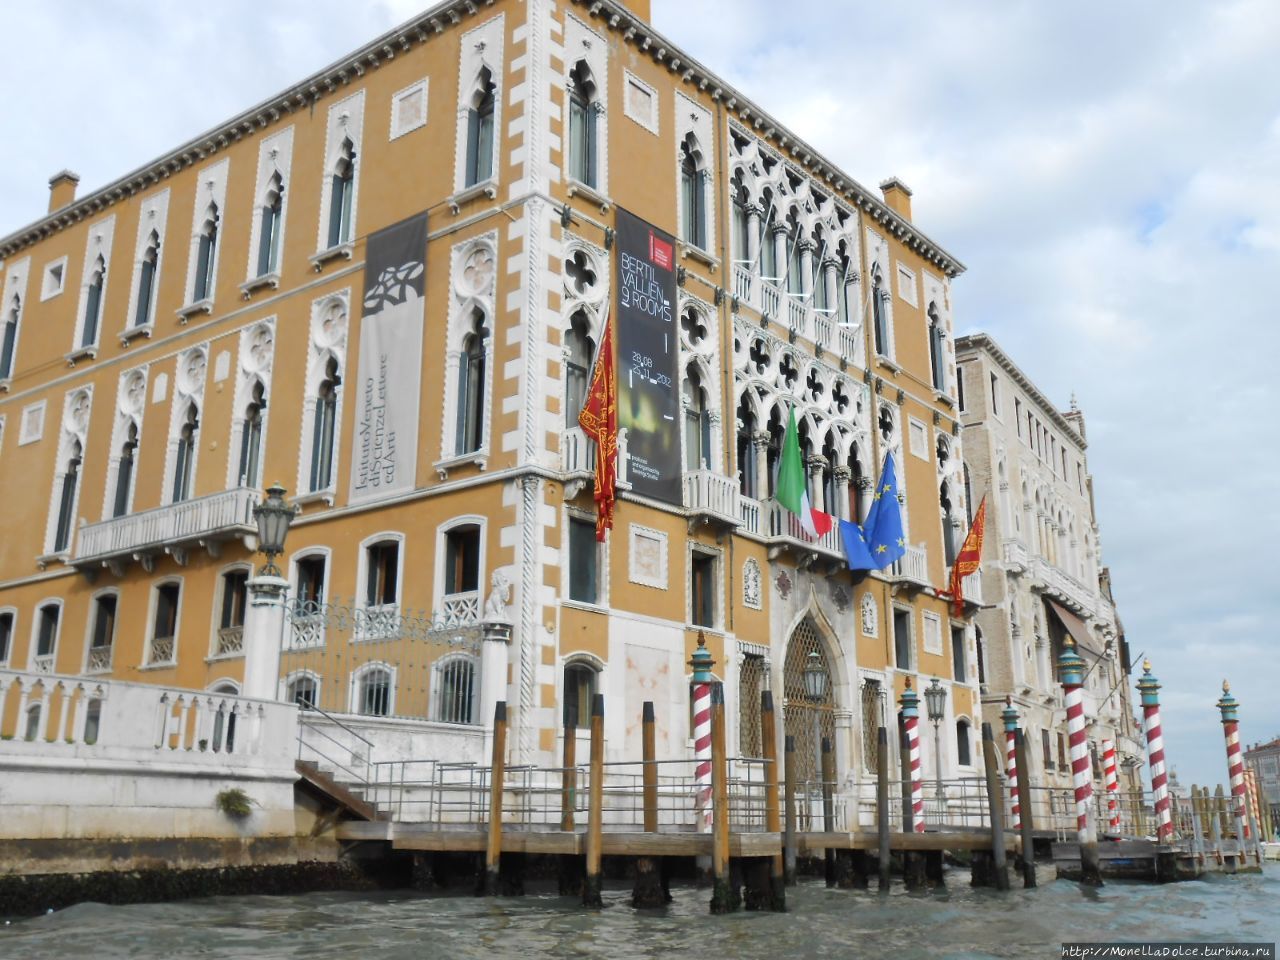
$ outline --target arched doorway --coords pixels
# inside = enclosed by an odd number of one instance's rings
[[[788,645],[784,668],[784,717],[785,733],[794,738],[797,790],[818,791],[821,777],[820,754],[822,737],[830,739],[834,748],[834,685],[827,660],[827,652],[817,628],[807,616],[795,629]],[[812,695],[805,677],[805,670],[815,668],[821,669],[821,696]]]

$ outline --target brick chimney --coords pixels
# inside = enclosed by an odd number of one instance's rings
[[[880,186],[885,204],[906,220],[911,222],[911,202],[912,192],[898,177],[891,177],[881,182]]]
[[[48,213],[52,213],[74,203],[77,186],[80,178],[76,173],[65,169],[55,174],[49,181],[50,193]]]

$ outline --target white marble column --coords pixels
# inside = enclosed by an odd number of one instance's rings
[[[263,699],[283,699],[283,692],[279,690],[279,670],[285,620],[285,604],[289,582],[282,577],[259,574],[248,581],[249,601],[243,629],[244,673],[241,695]]]

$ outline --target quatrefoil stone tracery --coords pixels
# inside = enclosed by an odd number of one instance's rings
[[[478,247],[467,255],[462,268],[462,282],[465,294],[473,296],[485,293],[490,289],[494,275],[494,257],[492,251],[485,247]]]

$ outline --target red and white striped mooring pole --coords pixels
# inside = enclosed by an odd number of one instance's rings
[[[1230,691],[1229,684],[1225,679],[1222,686],[1223,694],[1217,705],[1221,712],[1225,738],[1229,777],[1238,834],[1243,840],[1251,839],[1249,819],[1245,804],[1245,796],[1244,767],[1238,733],[1238,703]]]
[[[712,798],[712,768],[711,691],[714,680],[711,670],[715,663],[705,644],[705,639],[700,631],[697,647],[689,663],[693,670],[693,713],[695,753],[695,829],[700,832],[711,832],[713,819]]]
[[[1010,811],[1012,828],[1015,832],[1021,829],[1021,811],[1018,784],[1015,746],[1019,716],[1011,701],[1011,697],[1006,697],[1006,705],[1001,715],[1006,736],[1006,768],[1010,801]]]
[[[1109,739],[1102,740],[1103,756],[1102,760],[1107,801],[1109,834],[1119,835],[1121,831],[1118,778],[1116,760],[1116,750],[1114,741]]]
[[[1144,672],[1137,685],[1139,689],[1143,707],[1149,770],[1152,786],[1154,807],[1157,820],[1157,838],[1159,843],[1166,844],[1172,842],[1173,830],[1160,716],[1158,691],[1161,686],[1152,674],[1150,660],[1143,663]]]
[[[919,715],[918,709],[919,695],[912,689],[911,678],[907,676],[904,691],[899,701],[904,721],[904,726],[907,738],[910,772],[911,806],[910,814],[912,831],[918,833],[925,832],[923,793],[918,729]]]
[[[1082,883],[1101,885],[1096,835],[1091,810],[1093,791],[1083,705],[1083,685],[1086,661],[1076,652],[1074,640],[1068,637],[1057,663],[1059,677],[1064,693],[1075,803],[1077,834],[1080,850]]]

